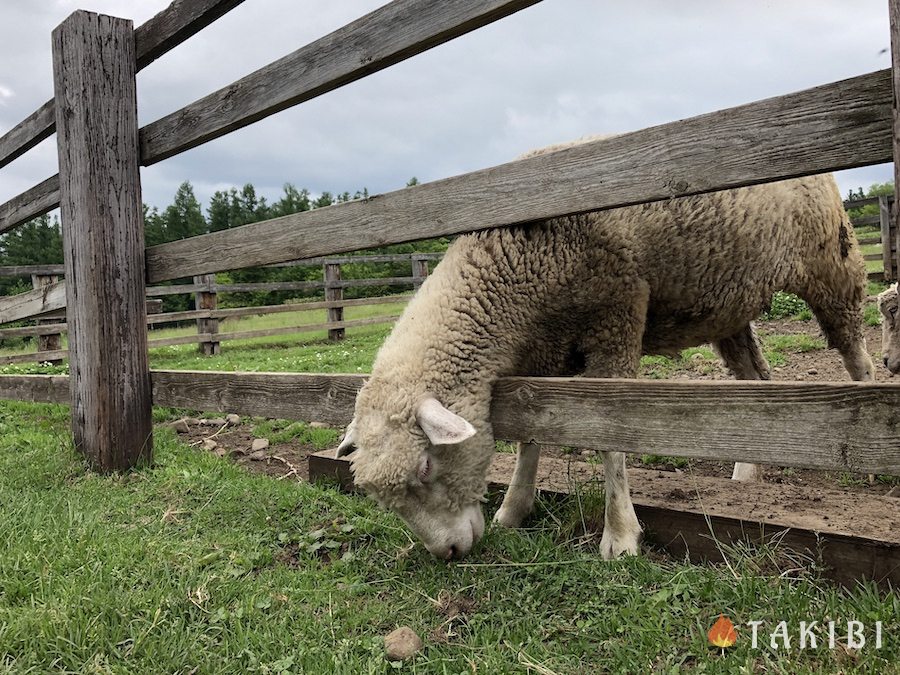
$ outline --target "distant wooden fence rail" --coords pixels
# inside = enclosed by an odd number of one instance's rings
[[[0,166],[56,131],[60,173],[0,206],[0,233],[61,206],[66,280],[35,291],[17,311],[50,306],[65,296],[70,352],[68,378],[0,376],[0,396],[29,400],[54,400],[71,404],[73,443],[102,471],[125,469],[152,457],[152,403],[199,409],[259,410],[272,415],[317,419],[340,401],[344,415],[359,378],[261,374],[201,373],[150,373],[147,358],[145,284],[319,257],[702,193],[900,160],[900,115],[893,92],[900,91],[900,2],[890,1],[893,67],[808,89],[375,196],[145,248],[141,214],[139,166],[161,161],[363,77],[530,6],[540,0],[395,0],[241,79],[138,129],[135,88],[135,72],[238,4],[239,0],[176,2],[135,31],[130,21],[78,11],[53,32],[54,99],[32,115],[0,139]],[[900,472],[897,418],[900,385],[732,383],[723,386],[582,380],[501,381],[495,393],[493,420],[498,436],[640,452],[655,448],[674,455],[887,473]],[[891,250],[898,214],[894,207],[880,240]],[[896,278],[895,262],[884,266]]]
[[[443,258],[441,252],[348,256],[297,261],[277,266],[323,266],[323,280],[246,283],[216,283],[214,275],[199,275],[193,283],[146,288],[145,293],[148,298],[180,294],[194,294],[196,310],[162,313],[147,313],[148,326],[193,320],[197,321],[197,334],[167,338],[149,339],[149,347],[157,347],[196,343],[205,355],[219,354],[221,342],[226,341],[328,330],[328,339],[334,341],[344,339],[345,329],[392,322],[397,318],[392,315],[344,321],[343,308],[405,303],[411,295],[394,295],[353,299],[344,299],[344,288],[411,285],[416,290],[428,275],[428,265]],[[63,265],[0,266],[0,277],[31,277],[34,292],[0,298],[0,324],[34,317],[24,312],[39,310],[37,325],[0,329],[0,339],[38,336],[37,352],[0,356],[0,364],[35,362],[59,363],[68,356],[68,350],[62,349],[61,337],[67,330],[66,323],[60,321],[59,313],[65,309],[64,285],[59,278],[64,272]],[[219,323],[221,319],[315,310],[327,309],[327,321],[323,323],[221,333]],[[218,294],[224,292],[264,292],[324,290],[327,300],[238,308],[218,309]],[[411,276],[342,279],[341,266],[364,263],[410,263]]]

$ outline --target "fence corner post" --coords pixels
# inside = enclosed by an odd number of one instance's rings
[[[198,290],[195,294],[195,310],[217,310],[217,302],[216,279],[214,274],[194,276],[194,285],[203,286],[205,290]],[[197,323],[198,334],[213,336],[219,334],[219,319],[214,317],[198,318]],[[199,352],[207,357],[220,354],[221,349],[219,341],[212,339],[199,341]]]
[[[338,303],[344,300],[343,287],[335,283],[341,281],[341,267],[339,263],[333,263],[326,261],[324,265],[325,300],[330,303]],[[327,308],[327,323],[330,324],[343,322],[343,305],[337,304]],[[328,329],[328,341],[342,341],[345,336],[345,329],[341,327]]]
[[[46,334],[38,335],[38,352],[57,351],[62,349],[62,337],[61,333]],[[32,274],[31,276],[33,289],[40,289],[55,283],[59,282],[59,275],[54,275]],[[58,319],[38,319],[36,322],[38,326],[58,323]],[[63,359],[50,359],[40,361],[53,365],[62,365]]]
[[[85,455],[93,469],[104,472],[125,470],[152,459],[151,383],[148,363],[145,296],[144,241],[139,164],[139,148],[135,74],[135,49],[133,21],[77,10],[52,32],[52,46],[61,209],[66,283],[72,431],[76,448]]]

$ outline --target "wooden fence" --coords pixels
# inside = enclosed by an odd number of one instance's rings
[[[138,130],[134,80],[136,71],[241,1],[202,0],[192,3],[177,2],[136,31],[128,21],[77,11],[53,32],[55,100],[67,105],[47,104],[0,140],[1,165],[56,130],[60,173],[0,206],[0,232],[61,206],[66,279],[39,292],[41,303],[65,294],[70,346],[70,376],[0,377],[0,396],[70,403],[75,444],[100,471],[123,469],[150,458],[152,446],[151,404],[347,422],[348,406],[361,380],[351,376],[150,372],[147,363],[145,284],[517,224],[591,210],[618,207],[890,161],[900,154],[900,115],[892,92],[900,89],[900,1],[890,0],[893,68],[380,195],[143,249],[138,165],[153,164],[410,57],[529,6],[539,0],[395,0],[323,38]],[[494,422],[498,437],[565,443],[636,452],[658,449],[666,454],[900,475],[900,445],[897,430],[900,384],[675,383],[604,380],[501,380],[495,389]],[[873,540],[873,564],[859,574],[897,581],[897,545]]]
[[[876,261],[881,262],[881,270],[871,270],[868,275],[871,280],[891,282],[898,280],[898,250],[900,250],[900,233],[891,217],[894,201],[894,196],[881,196],[855,200],[849,200],[844,202],[845,209],[851,210],[877,204],[879,208],[878,214],[858,217],[851,220],[857,230],[869,226],[878,226],[877,232],[873,234],[858,233],[858,241],[862,248],[878,244],[881,248],[880,252],[864,253],[864,258],[867,264]]]
[[[225,341],[327,330],[329,341],[343,340],[345,329],[392,322],[396,317],[391,315],[352,320],[344,320],[344,308],[407,302],[409,295],[394,295],[353,299],[344,299],[344,289],[379,286],[411,286],[416,290],[428,275],[429,263],[441,260],[441,253],[412,253],[402,254],[349,256],[295,261],[277,266],[305,267],[318,266],[323,268],[323,281],[298,281],[243,283],[218,283],[212,274],[195,276],[192,283],[145,288],[147,298],[184,294],[194,294],[196,310],[148,314],[147,323],[151,328],[163,324],[196,320],[196,335],[149,339],[149,347],[198,343],[201,354],[210,355],[220,354],[220,344]],[[66,323],[59,320],[66,304],[60,278],[64,273],[63,265],[38,265],[34,266],[0,267],[0,277],[31,276],[34,292],[0,298],[0,324],[34,318],[34,310],[40,311],[35,325],[0,329],[0,339],[38,336],[37,352],[0,356],[0,364],[40,362],[60,363],[69,354],[62,346],[62,334],[67,331]],[[220,320],[280,313],[312,311],[327,309],[327,322],[254,330],[220,332]],[[324,291],[325,300],[308,302],[223,309],[218,309],[218,294],[226,292],[269,292],[274,291]],[[361,264],[410,263],[411,276],[342,279],[342,266]],[[47,289],[56,290],[52,297]]]

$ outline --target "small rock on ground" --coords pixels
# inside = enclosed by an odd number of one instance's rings
[[[268,456],[265,450],[258,450],[253,452],[248,456],[251,461],[261,461],[266,460]]]
[[[226,425],[226,420],[223,418],[211,418],[209,419],[201,419],[200,422],[201,425],[208,426],[221,427]]]
[[[319,429],[328,428],[329,426],[328,424],[321,422],[311,422],[307,425],[311,428],[315,429]]]
[[[218,447],[218,443],[214,440],[210,438],[207,438],[202,441],[202,446],[204,449],[209,451],[214,450]]]
[[[226,415],[225,420],[229,426],[237,426],[241,424],[241,417],[238,415],[233,413]]]
[[[172,423],[171,426],[177,434],[190,433],[190,426],[186,419],[181,419]]]
[[[270,444],[269,440],[264,438],[257,438],[252,441],[251,447],[251,451],[256,452],[268,448]]]
[[[420,637],[409,627],[403,626],[391,632],[384,638],[385,646],[385,654],[390,661],[404,661],[412,657],[422,649],[424,645]]]

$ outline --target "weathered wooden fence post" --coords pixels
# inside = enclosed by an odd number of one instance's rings
[[[76,447],[87,457],[92,467],[103,472],[127,469],[152,458],[151,390],[148,363],[145,299],[144,250],[136,99],[134,30],[131,21],[78,10],[53,31],[52,42],[61,207],[66,284],[72,429]]]
[[[891,281],[896,278],[895,271],[895,257],[892,253],[892,247],[893,239],[891,235],[891,223],[890,208],[887,196],[879,196],[878,198],[880,225],[882,248],[882,255],[884,274],[884,281]]]
[[[428,275],[428,260],[423,258],[417,257],[414,254],[411,259],[412,263],[412,271],[414,290],[418,290]]]
[[[62,349],[62,337],[60,333],[53,333],[38,336],[38,352],[57,351]],[[43,288],[59,281],[59,275],[53,275],[33,274],[31,275],[33,289],[38,289]],[[37,326],[49,324],[58,323],[59,319],[37,319]],[[62,359],[50,359],[43,361],[52,365],[59,365],[63,363]]]
[[[337,263],[324,262],[325,300],[330,302],[343,301],[343,288],[333,284],[341,280],[341,265]],[[336,306],[327,308],[327,323],[343,322],[343,306]],[[331,341],[339,341],[344,339],[345,335],[345,328],[329,328],[328,333],[328,339]]]
[[[215,286],[216,280],[214,273],[205,275],[195,276],[193,280],[195,285],[204,286],[207,290],[200,290],[195,293],[195,310],[217,310],[217,294]],[[219,318],[201,318],[197,320],[198,334],[219,334]],[[213,340],[199,342],[199,350],[204,356],[220,355],[220,342]]]

